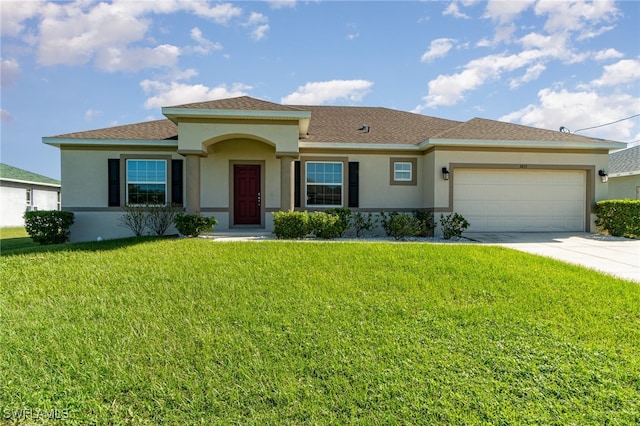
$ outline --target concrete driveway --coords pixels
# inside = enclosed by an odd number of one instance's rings
[[[618,277],[633,281],[640,282],[640,240],[636,240],[585,233],[464,233],[465,237],[483,244],[499,245],[534,254],[554,258],[569,263],[585,266]]]

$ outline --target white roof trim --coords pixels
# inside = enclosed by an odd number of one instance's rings
[[[178,140],[144,140],[122,139],[94,139],[72,138],[43,137],[43,143],[58,147],[63,146],[84,146],[88,145],[99,146],[134,146],[157,147],[178,147]]]
[[[578,142],[554,141],[525,141],[503,140],[469,140],[447,139],[436,139],[429,139],[429,145],[438,146],[451,146],[474,147],[492,147],[499,148],[503,147],[512,148],[555,148],[578,149],[603,149],[614,150],[626,145],[626,143],[610,141]]]
[[[629,171],[618,173],[609,173],[608,175],[610,178],[623,177],[631,176],[640,175],[640,170],[632,170],[634,171]]]
[[[271,110],[236,110],[214,109],[174,108],[176,107],[162,107],[162,114],[171,119],[179,117],[197,117],[220,118],[233,118],[240,119],[249,118],[272,119],[286,119],[297,120],[311,117],[311,112],[307,111],[293,111]]]
[[[59,188],[61,187],[61,184],[57,184],[40,182],[23,180],[10,178],[0,177],[0,181],[4,181],[11,182],[20,183],[38,186],[43,186]]]

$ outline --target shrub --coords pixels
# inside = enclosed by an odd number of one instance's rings
[[[365,230],[366,231],[371,231],[378,220],[373,218],[373,215],[370,213],[364,214],[360,212],[356,212],[356,213],[352,215],[352,225],[355,231],[357,237],[362,237]]]
[[[127,205],[122,208],[126,212],[118,220],[120,225],[132,231],[136,237],[142,236],[148,224],[147,206],[143,205]]]
[[[339,228],[339,237],[343,236],[346,231],[350,229],[351,225],[351,221],[352,213],[350,209],[346,208],[333,208],[326,211],[326,213],[338,217],[338,221],[337,225]]]
[[[69,229],[74,221],[74,214],[71,212],[55,211],[35,211],[25,212],[24,216],[25,222],[25,229],[33,241],[42,244],[55,244],[67,242],[69,238]]]
[[[157,235],[160,236],[164,235],[166,231],[174,221],[175,216],[181,209],[181,207],[174,204],[169,204],[162,206],[156,205],[148,206],[147,211],[147,227]]]
[[[335,238],[341,235],[342,226],[340,216],[334,215],[324,212],[314,212],[309,215],[309,231],[315,236],[319,238],[330,239]]]
[[[279,212],[274,212],[274,233],[278,239],[303,239],[309,232],[309,218],[306,212],[296,212],[292,211],[288,212],[281,211]]]
[[[595,224],[613,236],[640,237],[640,200],[623,199],[625,200],[604,200],[596,203],[593,208],[593,213],[597,216]]]
[[[433,237],[434,233],[435,225],[435,221],[433,213],[430,211],[422,210],[418,210],[413,212],[414,216],[420,222],[421,226],[421,231],[419,236],[424,237]]]
[[[461,215],[457,213],[453,213],[447,216],[443,214],[440,215],[440,222],[442,227],[444,239],[451,239],[452,237],[456,237],[460,238],[465,230],[470,226],[469,222]]]
[[[404,213],[392,212],[388,214],[381,212],[380,214],[382,226],[387,236],[390,236],[397,240],[403,239],[407,237],[414,237],[420,235],[422,231],[422,226],[420,221],[412,215]]]
[[[203,232],[209,232],[213,230],[213,228],[218,222],[215,217],[205,217],[198,214],[187,214],[180,212],[175,215],[174,222],[176,228],[181,235],[195,237],[199,235]]]

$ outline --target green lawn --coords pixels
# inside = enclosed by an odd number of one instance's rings
[[[640,424],[640,285],[581,268],[507,249],[477,245],[394,243],[257,242],[217,243],[201,239],[130,240],[58,246],[49,252],[37,247],[25,255],[3,251],[0,264],[0,422],[35,418],[35,410],[64,417],[64,424],[419,424]]]

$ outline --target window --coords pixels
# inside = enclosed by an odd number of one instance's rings
[[[32,204],[32,188],[27,188],[26,191],[26,204],[27,206],[31,206]]]
[[[129,159],[126,162],[126,198],[127,204],[136,205],[147,204],[162,205],[166,204],[167,196],[167,162],[164,160],[151,160]]]
[[[307,206],[327,206],[329,207],[342,206],[343,182],[343,162],[306,162],[306,177],[305,181]]]
[[[394,180],[400,182],[410,182],[412,179],[412,163],[408,162],[394,162]]]
[[[417,185],[417,158],[390,158],[390,185],[408,185],[413,186]]]

